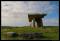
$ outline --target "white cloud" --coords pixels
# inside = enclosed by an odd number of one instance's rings
[[[49,1],[38,1],[40,2],[36,1],[37,2],[30,1],[32,2],[28,2],[28,10],[29,14],[31,11],[32,13],[36,12],[43,13],[47,13],[47,12],[52,10],[52,6],[51,8],[50,3]],[[49,10],[49,8],[50,8],[50,9]]]

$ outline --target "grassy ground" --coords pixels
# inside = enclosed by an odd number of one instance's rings
[[[7,32],[16,32],[17,34],[21,33],[34,32],[42,32],[45,37],[48,37],[46,38],[41,39],[44,40],[59,40],[59,27],[57,26],[45,26],[42,28],[43,27],[38,28],[26,27],[4,27],[6,28],[2,27],[1,28],[1,40],[25,40],[23,38],[19,37],[19,36],[14,38],[10,37],[9,37],[6,35],[4,34]]]

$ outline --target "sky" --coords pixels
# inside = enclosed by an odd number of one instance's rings
[[[36,13],[45,14],[43,13],[48,14],[42,19],[43,21],[43,25],[46,26],[59,26],[59,1],[1,1],[1,25],[4,26],[28,26],[29,24],[28,18],[28,14],[32,14]]]

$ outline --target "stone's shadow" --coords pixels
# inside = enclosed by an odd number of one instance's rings
[[[34,32],[36,33],[24,33],[20,34],[20,37],[23,37],[25,39],[40,39],[45,38],[43,35],[43,33]]]

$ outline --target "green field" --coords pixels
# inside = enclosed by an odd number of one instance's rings
[[[59,27],[57,26],[46,26],[37,28],[27,27],[29,26],[25,27],[11,27],[7,26],[5,27],[1,27],[1,40],[25,40],[27,39],[22,39],[24,38],[17,36],[19,37],[13,37],[15,38],[9,37],[7,37],[9,36],[4,33],[9,32],[16,32],[17,34],[22,33],[35,32],[42,32],[44,36],[45,37],[47,38],[43,38],[40,40],[59,40]]]

